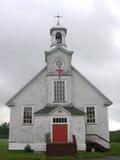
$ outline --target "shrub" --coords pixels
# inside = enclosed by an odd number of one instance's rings
[[[24,148],[25,152],[33,152],[33,150],[32,150],[30,145],[28,143]]]

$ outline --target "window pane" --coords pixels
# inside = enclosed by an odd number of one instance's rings
[[[65,100],[65,82],[63,81],[54,81],[54,101],[57,102],[64,102]]]
[[[87,107],[87,123],[95,123],[95,107]]]
[[[67,123],[67,118],[53,118],[53,123]]]
[[[53,123],[55,123],[55,118],[53,118]]]
[[[32,107],[24,107],[23,123],[25,124],[31,124],[32,122]]]

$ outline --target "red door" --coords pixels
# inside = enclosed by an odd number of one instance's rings
[[[53,143],[67,143],[68,141],[68,135],[67,124],[53,124],[53,134],[52,132],[53,136]]]

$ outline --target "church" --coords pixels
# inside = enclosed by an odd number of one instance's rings
[[[57,25],[50,29],[51,42],[49,50],[44,52],[45,54],[45,58],[46,66],[30,81],[17,93],[5,104],[10,107],[10,122],[9,145],[9,150],[23,150],[28,143],[34,151],[46,151],[48,155],[52,154],[55,155],[59,154],[76,153],[77,151],[96,150],[106,151],[110,149],[109,135],[108,122],[108,108],[112,103],[109,99],[76,69],[71,64],[73,53],[73,51],[68,50],[66,42],[67,30],[64,26],[60,25],[58,18]]]

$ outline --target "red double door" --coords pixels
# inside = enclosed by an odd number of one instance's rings
[[[67,124],[53,124],[52,131],[53,139],[53,143],[67,143],[68,141],[68,128]]]

